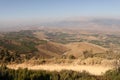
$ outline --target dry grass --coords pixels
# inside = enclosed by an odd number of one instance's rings
[[[82,56],[82,53],[87,50],[88,51],[92,51],[93,55],[95,53],[105,53],[107,49],[97,45],[85,42],[74,42],[76,43],[71,43],[66,45],[66,48],[67,46],[70,50],[67,52],[65,53],[67,54],[71,54],[77,57],[80,56]]]
[[[31,70],[41,70],[56,71],[67,70],[71,70],[80,72],[82,71],[86,71],[92,74],[97,75],[103,75],[101,74],[106,72],[106,71],[114,68],[114,66],[111,66],[114,64],[110,64],[115,62],[112,60],[106,60],[102,59],[104,60],[101,59],[100,61],[100,58],[98,62],[98,59],[96,58],[94,59],[90,58],[89,58],[84,60],[78,59],[71,60],[69,59],[48,59],[32,60],[28,61],[21,64],[11,64],[7,65],[9,68],[14,69],[23,68],[27,68]],[[83,65],[82,62],[86,62],[87,63]],[[94,62],[94,64],[90,64],[92,63]],[[99,61],[101,63],[98,63]]]
[[[111,67],[98,66],[94,66],[82,65],[75,65],[69,64],[71,65],[66,65],[52,64],[37,65],[34,65],[34,66],[27,64],[19,64],[15,65],[8,65],[8,67],[14,69],[18,69],[19,67],[23,68],[27,68],[31,70],[43,70],[54,71],[69,70],[78,71],[79,72],[86,71],[92,74],[97,75],[101,75],[107,71],[108,70],[113,68]]]
[[[42,32],[34,32],[34,33],[36,37],[37,38],[41,40],[43,40],[47,38],[47,36]]]
[[[49,57],[53,57],[54,56],[55,57],[62,56],[62,54],[68,50],[67,47],[66,47],[63,45],[59,43],[52,42],[48,41],[47,43],[43,44],[41,44],[38,46],[37,47],[40,53],[40,54],[44,53],[44,55],[48,55]]]

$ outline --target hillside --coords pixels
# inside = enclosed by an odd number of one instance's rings
[[[84,33],[84,31],[79,33],[80,32],[70,31],[68,29],[68,33],[67,31],[62,31],[64,32],[57,30],[52,31],[50,30],[24,30],[16,32],[11,32],[1,33],[0,38],[0,52],[3,51],[5,52],[1,54],[4,54],[0,60],[6,62],[6,59],[9,58],[7,61],[8,62],[18,60],[14,58],[14,56],[20,60],[24,60],[37,59],[50,58],[57,57],[66,59],[70,58],[71,55],[75,57],[76,58],[85,58],[85,59],[89,58],[98,57],[106,59],[118,59],[120,55],[119,52],[119,35],[115,35],[101,34],[88,32],[88,31]],[[9,57],[7,56],[6,58],[6,51],[8,51]],[[112,46],[109,45],[112,43]],[[109,47],[104,47],[104,46],[108,46]]]
[[[34,36],[40,40],[44,40],[48,37],[43,33],[45,32],[40,31],[42,32],[39,31],[37,31],[32,34],[36,35]]]
[[[40,56],[42,54],[44,56],[51,57],[55,57],[62,56],[64,52],[65,52],[69,49],[68,48],[64,46],[65,45],[59,43],[51,42],[47,41],[49,42],[45,42],[47,43],[41,45],[41,44],[38,46],[37,46]]]
[[[70,50],[65,53],[67,55],[74,55],[76,57],[82,57],[86,54],[83,53],[88,52],[90,54],[103,53],[105,53],[107,49],[97,45],[85,42],[76,42],[72,43],[66,44],[66,47],[70,48],[68,49]]]

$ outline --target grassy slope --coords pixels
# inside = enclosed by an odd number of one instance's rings
[[[66,44],[66,48],[67,46],[70,50],[65,54],[72,54],[77,57],[82,55],[84,51],[91,51],[92,54],[101,53],[105,53],[106,50],[108,50],[100,46],[89,43],[85,42],[77,42],[75,43]]]

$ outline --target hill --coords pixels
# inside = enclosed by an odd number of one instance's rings
[[[51,31],[43,30],[24,30],[22,31],[1,33],[0,38],[0,52],[4,51],[3,55],[1,59],[1,60],[6,62],[6,59],[9,58],[10,58],[7,62],[13,61],[17,59],[14,58],[14,56],[20,60],[27,60],[32,59],[51,58],[55,57],[64,58],[69,58],[70,55],[72,55],[76,58],[85,58],[98,57],[106,59],[118,59],[120,55],[119,52],[119,35],[114,35],[90,33],[91,32],[84,33],[80,31],[80,33],[75,31],[66,31],[62,32],[58,30]],[[6,51],[8,51],[9,57],[6,56]],[[112,42],[114,45],[110,47],[109,45],[111,44]],[[104,47],[104,46],[109,46],[105,48]]]
[[[38,46],[37,47],[40,55],[42,55],[46,57],[55,57],[62,56],[64,52],[65,52],[69,49],[62,44],[48,41],[49,42],[45,42],[47,43],[41,45],[41,44]]]
[[[70,48],[68,49],[70,50],[66,52],[65,55],[74,55],[76,57],[81,57],[79,56],[83,57],[85,54],[86,53],[88,52],[88,54],[92,54],[101,53],[105,53],[107,49],[97,45],[91,43],[83,42],[76,42],[72,43],[66,44],[66,47]]]

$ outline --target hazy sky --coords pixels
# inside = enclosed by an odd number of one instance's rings
[[[0,0],[0,17],[5,19],[14,18],[27,18],[44,17],[58,17],[75,16],[108,16],[106,15],[113,16],[119,16],[120,12],[120,1],[118,0]]]
[[[57,19],[61,19],[67,17],[87,16],[107,17],[119,17],[120,15],[120,0],[0,0],[0,24],[3,23],[7,22],[10,23],[9,21],[27,21],[37,20],[35,21],[43,20],[43,21],[47,19],[48,20]]]

